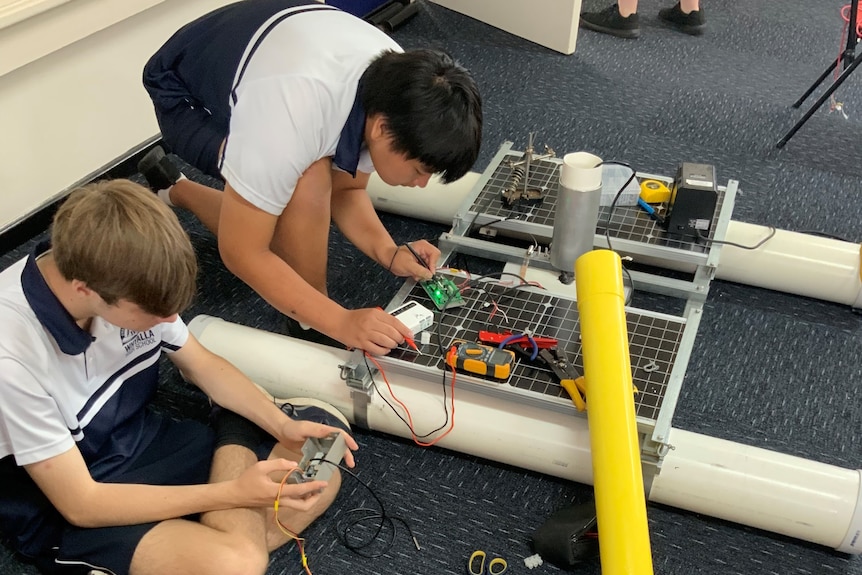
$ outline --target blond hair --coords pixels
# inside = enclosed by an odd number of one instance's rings
[[[53,257],[61,274],[68,280],[78,280],[85,283],[111,306],[121,299],[132,302],[148,313],[164,318],[182,311],[192,302],[196,289],[197,262],[188,236],[182,228],[174,213],[149,190],[129,180],[116,179],[93,183],[73,191],[55,215],[52,228]]]

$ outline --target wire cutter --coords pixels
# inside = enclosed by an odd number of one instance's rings
[[[556,348],[544,348],[539,351],[538,356],[551,370],[558,379],[560,384],[566,391],[569,395],[578,411],[585,411],[586,407],[586,382],[584,378],[572,364],[563,356],[561,357]]]
[[[479,331],[479,340],[486,344],[495,344],[502,348],[510,347],[527,357],[532,361],[539,359],[549,368],[558,380],[560,384],[570,396],[576,408],[580,411],[586,410],[586,383],[584,378],[565,357],[561,357],[557,351],[558,340],[554,338],[534,336],[526,332],[522,334],[498,333],[487,331]],[[527,347],[532,348],[532,352],[528,356]]]
[[[538,356],[544,361],[558,379],[560,384],[568,393],[577,409],[582,412],[586,410],[586,404],[587,386],[585,378],[578,371],[565,357],[561,357],[556,348],[540,349]],[[637,395],[638,391],[636,386],[633,386],[633,393]]]

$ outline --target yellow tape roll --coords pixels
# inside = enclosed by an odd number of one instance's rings
[[[640,184],[640,199],[647,203],[662,203],[670,200],[670,190],[664,183],[657,180],[647,179],[649,180],[643,180]]]

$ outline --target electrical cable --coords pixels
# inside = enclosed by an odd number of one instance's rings
[[[705,236],[698,230],[698,239],[711,245],[712,244],[726,245],[747,250],[755,250],[759,248],[776,235],[776,228],[772,226],[768,226],[770,231],[768,235],[753,246],[748,246],[729,241],[721,240],[712,240]]]
[[[532,349],[529,360],[534,361],[538,355],[539,351],[537,343],[533,337],[527,333],[522,334],[513,334],[508,336],[501,341],[498,347],[501,349],[505,349],[509,345],[523,338],[526,338],[527,342],[531,344]]]
[[[849,34],[849,26],[851,19],[850,11],[852,7],[850,3],[845,5],[840,8],[840,14],[842,19],[845,23]],[[855,31],[857,38],[862,37],[862,4],[857,9],[856,27]],[[843,37],[842,39],[842,47],[843,45]]]
[[[350,469],[340,464],[321,458],[313,458],[310,462],[317,461],[332,465],[350,476],[367,490],[378,504],[379,511],[368,508],[355,508],[345,512],[345,516],[359,512],[365,513],[361,517],[339,521],[336,526],[336,533],[343,546],[356,554],[366,558],[377,558],[387,553],[394,543],[397,532],[396,522],[402,523],[406,529],[417,550],[422,550],[408,521],[400,516],[394,516],[387,513],[383,502],[371,487],[363,481]],[[286,474],[279,487],[278,497],[275,503],[275,521],[281,530],[296,541],[302,557],[303,566],[307,574],[311,573],[307,563],[307,558],[304,548],[305,539],[300,537],[285,526],[278,517],[278,505],[281,495],[281,491],[286,481]],[[371,520],[380,520],[370,538],[366,539],[359,539],[359,543],[351,543],[351,530],[357,526]],[[378,552],[371,553],[362,551],[376,542],[386,525],[391,527],[390,536]]]
[[[607,160],[599,163],[597,167],[608,164],[618,165],[626,167],[631,170],[631,174],[619,189],[615,195],[612,201],[608,211],[604,233],[605,238],[608,245],[608,249],[617,253],[612,247],[609,234],[609,230],[613,213],[616,207],[616,204],[619,198],[628,186],[635,178],[636,174],[631,165],[625,162],[613,160]],[[634,291],[634,283],[630,272],[625,266],[621,264],[621,268],[623,273],[628,279],[631,289],[623,304],[630,305]]]
[[[421,435],[416,434],[410,423],[402,416],[380,391],[373,377],[371,367],[368,363],[368,357],[365,353],[365,358],[366,368],[368,371],[372,386],[380,397],[408,428],[416,438],[423,439],[428,437],[441,430],[447,426],[449,422],[449,413],[445,406],[447,398],[446,383],[446,374],[444,369],[443,376],[443,401],[445,417],[444,423],[437,428],[425,434]],[[377,368],[383,373],[378,363]]]
[[[450,402],[451,418],[449,420],[449,413],[447,410],[447,421],[449,421],[449,428],[431,441],[425,442],[420,440],[423,436],[416,435],[411,414],[408,407],[399,399],[395,395],[382,367],[375,359],[366,352],[364,356],[373,362],[380,372],[392,397],[404,410],[407,415],[406,421],[395,411],[393,406],[387,401],[386,402],[406,425],[410,431],[414,443],[422,447],[429,447],[434,445],[449,434],[454,429],[455,421],[455,389],[456,373],[453,367],[451,382],[451,398]]]

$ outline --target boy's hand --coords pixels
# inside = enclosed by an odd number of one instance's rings
[[[238,507],[271,507],[279,495],[280,481],[284,475],[297,467],[297,463],[284,459],[273,459],[258,462],[247,469],[234,481],[238,499]],[[326,481],[311,481],[306,483],[296,484],[285,484],[281,489],[280,507],[286,507],[298,511],[308,511],[315,503],[321,490],[328,486]],[[273,477],[280,478],[275,481]]]
[[[336,338],[349,347],[361,349],[373,355],[384,355],[413,336],[409,329],[400,321],[380,308],[364,308],[356,310],[345,310]]]
[[[411,277],[416,281],[430,280],[437,266],[438,260],[441,254],[440,250],[425,240],[418,240],[410,243],[411,250],[404,246],[399,246],[392,260],[392,264],[389,269],[391,273],[399,277]],[[417,261],[417,254],[422,261]]]
[[[353,456],[353,451],[358,450],[358,445],[352,437],[342,429],[308,421],[298,421],[289,419],[284,424],[280,436],[281,443],[290,449],[298,452],[305,441],[308,437],[321,438],[325,437],[334,432],[341,433],[344,437],[347,448],[344,455],[344,461],[348,467],[355,467],[355,460]]]

